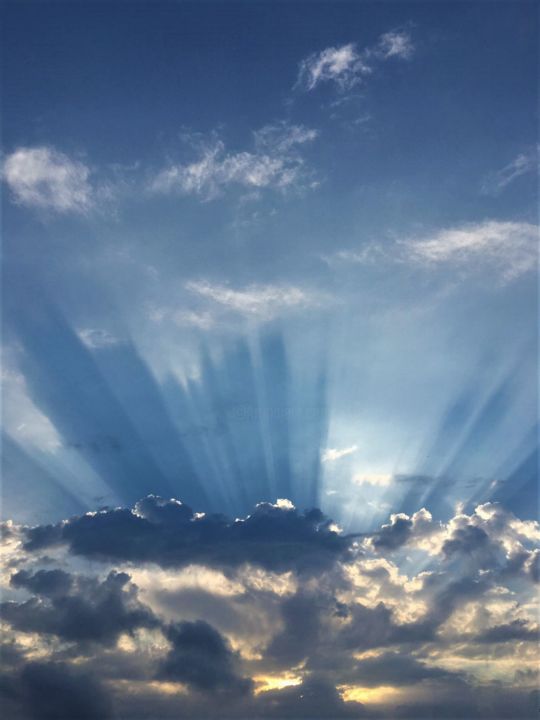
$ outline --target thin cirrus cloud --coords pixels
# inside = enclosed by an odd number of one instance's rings
[[[267,285],[253,284],[241,289],[235,289],[225,285],[202,281],[191,281],[186,284],[187,290],[224,308],[252,318],[268,319],[285,310],[311,306],[319,304],[319,300],[314,294],[295,286]]]
[[[90,170],[84,163],[70,158],[66,155],[50,147],[42,146],[40,147],[19,147],[5,159],[2,171],[2,177],[10,189],[14,202],[24,206],[41,209],[48,209],[61,213],[87,213],[94,204],[94,193],[90,180]]]
[[[321,459],[322,462],[332,462],[338,460],[343,457],[349,456],[357,451],[358,447],[357,445],[353,445],[345,448],[327,448],[323,453]]]
[[[363,79],[371,74],[376,63],[392,58],[401,59],[409,59],[415,50],[409,33],[402,30],[394,30],[383,34],[376,45],[359,50],[355,43],[350,43],[337,47],[329,47],[318,53],[314,53],[301,61],[295,88],[301,89],[305,91],[312,91],[319,85],[326,82],[333,82],[342,90],[349,90],[363,81]]]
[[[435,231],[432,235],[397,240],[389,244],[371,243],[357,249],[343,249],[321,259],[329,265],[352,264],[396,263],[416,266],[428,271],[444,268],[458,270],[466,276],[482,269],[488,269],[505,284],[535,269],[537,261],[538,235],[538,226],[525,222],[487,220]]]
[[[19,147],[6,157],[2,169],[1,177],[8,187],[15,203],[29,208],[47,210],[62,214],[72,213],[87,214],[102,204],[113,201],[120,196],[135,192],[140,195],[144,188],[156,194],[170,194],[193,195],[208,200],[218,197],[226,188],[234,186],[250,191],[272,189],[284,192],[291,190],[303,190],[318,186],[314,171],[308,167],[301,151],[302,146],[310,143],[319,135],[317,130],[298,125],[278,123],[266,126],[253,133],[253,147],[248,151],[229,151],[223,141],[214,137],[199,146],[199,156],[194,162],[172,164],[160,171],[147,183],[133,176],[133,168],[107,167],[97,174],[86,164],[50,146]]]
[[[116,345],[121,344],[122,340],[113,334],[106,330],[97,328],[82,328],[77,333],[83,344],[90,349],[99,349],[116,346]]]
[[[393,477],[392,474],[386,473],[358,473],[354,475],[352,480],[353,484],[360,486],[365,485],[369,485],[377,487],[388,487],[392,482]]]
[[[208,200],[218,197],[227,187],[235,186],[248,190],[274,189],[284,191],[292,189],[304,189],[317,184],[312,173],[306,167],[305,161],[300,152],[300,147],[314,140],[318,134],[316,130],[297,125],[280,124],[264,126],[254,133],[254,148],[249,151],[229,151],[222,140],[214,138],[201,146],[199,158],[190,163],[174,163],[163,169],[150,181],[149,190],[154,193],[167,194],[196,195]]]
[[[538,148],[533,149],[535,150],[518,154],[511,162],[496,172],[488,176],[484,181],[481,189],[483,194],[488,195],[497,195],[504,190],[517,179],[525,175],[535,172],[538,166]]]
[[[430,238],[409,240],[404,245],[406,256],[411,262],[426,266],[452,265],[469,270],[475,270],[479,263],[488,265],[497,271],[503,281],[510,281],[534,269],[536,265],[538,237],[538,227],[530,223],[522,222],[487,221],[440,231]]]

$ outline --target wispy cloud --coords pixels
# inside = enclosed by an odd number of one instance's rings
[[[357,444],[352,446],[340,449],[336,448],[327,448],[323,453],[321,457],[322,462],[332,462],[341,458],[352,454],[356,452],[358,448]]]
[[[355,42],[336,47],[329,47],[318,53],[314,53],[301,61],[295,87],[310,92],[323,82],[333,82],[342,90],[349,90],[363,81],[365,77],[371,74],[375,65],[379,62],[392,58],[401,59],[409,59],[415,50],[409,33],[403,30],[393,30],[381,35],[376,45],[359,50]]]
[[[212,199],[218,196],[226,187],[235,185],[250,190],[257,190],[271,188],[284,191],[293,188],[304,188],[310,184],[314,184],[312,174],[306,169],[304,160],[299,151],[299,147],[317,138],[317,131],[303,126],[282,124],[268,125],[254,133],[253,150],[236,152],[228,150],[222,140],[213,138],[208,142],[201,145],[199,158],[188,164],[172,164],[158,173],[150,182],[150,190],[159,193],[178,193],[188,195],[199,195],[206,199]]]
[[[408,32],[398,30],[394,30],[383,34],[380,38],[378,45],[374,50],[373,54],[381,56],[385,59],[392,57],[404,59],[410,58],[414,52],[414,46]]]
[[[358,473],[354,475],[352,480],[354,484],[359,486],[368,485],[379,487],[388,487],[392,482],[392,474],[386,473]]]
[[[70,158],[66,155],[50,147],[20,147],[6,157],[2,171],[2,177],[8,186],[16,203],[30,207],[52,210],[61,213],[86,213],[93,205],[93,191],[89,180],[90,170],[84,163]]]
[[[482,269],[488,269],[504,282],[508,282],[536,269],[538,245],[538,226],[525,222],[487,220],[482,222],[462,225],[457,227],[438,230],[429,235],[396,240],[385,244],[370,243],[357,249],[340,250],[330,255],[325,255],[320,258],[329,265],[352,264],[395,263],[412,265],[428,270],[443,268],[455,269],[466,275]]]
[[[537,171],[538,165],[538,147],[528,152],[519,154],[515,159],[496,172],[488,176],[484,181],[481,188],[483,193],[487,195],[496,195],[503,191],[506,187],[522,176]]]
[[[235,289],[225,285],[211,283],[207,281],[192,281],[185,284],[188,290],[229,310],[251,317],[269,319],[284,310],[318,304],[318,299],[312,294],[296,286],[278,285],[263,285],[253,284],[241,289]]]
[[[120,344],[122,340],[108,331],[103,329],[89,328],[84,328],[77,331],[78,336],[85,346],[91,349],[99,349],[114,346]]]
[[[405,241],[403,246],[406,256],[411,262],[426,266],[452,265],[466,269],[473,270],[481,263],[487,264],[495,268],[503,280],[509,281],[535,268],[537,257],[538,227],[529,223],[516,222],[486,221],[482,223],[471,224],[452,229],[442,230],[431,237]]]

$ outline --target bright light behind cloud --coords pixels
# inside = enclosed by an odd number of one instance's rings
[[[530,720],[538,714],[538,587],[540,572],[538,500],[538,210],[536,101],[537,19],[533,3],[276,3],[140,3],[128,14],[122,1],[65,3],[5,3],[2,127],[2,333],[3,339],[0,579],[1,657],[0,707],[8,720],[356,719],[471,718],[478,720]]]

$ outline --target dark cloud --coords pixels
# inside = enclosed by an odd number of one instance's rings
[[[21,570],[12,576],[10,582],[14,587],[25,588],[38,595],[51,596],[64,595],[68,593],[73,583],[73,577],[68,573],[59,569],[51,570],[40,570],[33,574],[25,570]]]
[[[465,554],[470,554],[486,548],[490,544],[490,539],[486,532],[481,528],[474,525],[466,525],[466,526],[455,530],[451,538],[444,542],[442,550],[447,557],[460,553]]]
[[[425,680],[446,680],[455,681],[462,680],[464,676],[436,667],[431,667],[415,658],[403,653],[393,652],[389,652],[375,657],[371,657],[356,663],[353,671],[356,684],[363,687],[374,687],[384,685],[399,686],[412,685]]]
[[[524,641],[537,642],[540,638],[539,629],[533,627],[527,622],[521,619],[517,619],[507,623],[491,627],[481,633],[474,638],[476,642],[487,643],[501,643],[517,641]]]
[[[372,544],[375,549],[379,551],[395,550],[405,544],[409,539],[412,533],[413,523],[411,519],[404,515],[398,515],[392,517],[391,523],[382,527],[381,531],[372,538]]]
[[[238,675],[235,670],[235,655],[218,631],[204,621],[184,622],[173,624],[164,630],[165,635],[171,644],[171,649],[161,665],[158,678],[185,683],[199,691],[231,693],[235,695],[248,693],[252,685],[251,681]]]
[[[195,562],[217,567],[232,567],[245,563],[253,563],[272,570],[320,571],[345,555],[351,541],[330,529],[331,521],[317,509],[301,513],[292,508],[264,503],[257,505],[252,514],[241,520],[233,521],[221,515],[197,515],[187,506],[175,500],[167,501],[150,496],[136,503],[134,510],[114,509],[74,517],[66,522],[53,526],[37,526],[26,530],[26,550],[36,550],[60,543],[66,543],[74,554],[114,561],[154,562],[164,567],[179,567]]]
[[[110,720],[113,716],[112,704],[109,696],[102,684],[93,675],[82,672],[65,663],[43,662],[31,662],[22,666],[20,670],[0,677],[0,693],[2,713],[10,720]]]
[[[9,623],[15,628],[24,632],[34,632],[54,635],[71,642],[95,642],[107,645],[115,642],[121,633],[131,633],[139,627],[155,627],[158,623],[151,611],[138,601],[136,589],[130,582],[130,577],[125,573],[111,572],[103,582],[94,578],[74,577],[60,571],[40,571],[34,575],[19,572],[14,577],[14,584],[28,588],[40,594],[20,603],[12,601],[2,603],[0,607],[3,620]]]
[[[233,521],[222,515],[201,515],[182,502],[147,496],[130,508],[104,509],[49,526],[11,527],[11,547],[22,537],[27,553],[14,555],[11,583],[16,600],[1,605],[3,621],[11,625],[12,642],[6,644],[2,659],[8,668],[0,687],[10,720],[39,717],[31,673],[36,672],[26,637],[18,643],[18,633],[38,632],[40,651],[48,654],[41,670],[44,687],[54,687],[60,668],[67,667],[66,716],[73,711],[78,683],[84,676],[103,703],[103,717],[112,711],[103,686],[111,693],[116,718],[307,718],[349,718],[379,715],[386,718],[441,717],[491,717],[486,708],[497,709],[496,694],[510,713],[509,684],[482,685],[483,700],[477,700],[474,666],[468,674],[444,669],[444,656],[452,653],[457,636],[463,657],[477,658],[491,648],[493,662],[517,656],[518,647],[524,650],[524,670],[518,678],[513,666],[510,683],[516,678],[516,717],[522,717],[534,679],[527,673],[537,633],[533,620],[516,619],[516,606],[503,608],[495,626],[460,634],[452,623],[450,643],[440,627],[469,602],[481,600],[495,588],[505,587],[521,605],[523,618],[529,612],[535,563],[533,526],[521,525],[502,508],[489,504],[470,516],[460,513],[446,523],[435,521],[427,510],[391,516],[380,532],[359,537],[332,532],[329,520],[319,511],[299,512],[286,502],[259,504],[249,516]],[[94,566],[108,572],[118,561],[140,569],[146,607],[127,573],[114,570],[97,578],[69,573],[50,558],[45,565],[40,549],[58,546],[63,563],[71,550],[70,565],[100,563]],[[368,707],[344,699],[343,688],[387,686],[402,688],[408,704],[397,707],[384,701]],[[259,680],[284,676],[303,675],[301,684],[259,692]],[[473,616],[477,629],[493,621],[488,609]],[[283,578],[264,571],[297,571]],[[402,619],[414,607],[415,620]],[[397,550],[409,545],[407,558]],[[132,640],[117,643],[126,633]]]
[[[318,644],[321,627],[321,614],[328,613],[329,609],[323,596],[311,595],[300,592],[282,602],[281,611],[284,629],[276,635],[266,649],[266,655],[280,664],[289,665],[297,665],[311,655]]]
[[[29,707],[31,716],[37,720],[106,720],[112,717],[112,710],[110,701],[102,686],[93,677],[77,672],[71,667],[46,663],[30,663],[23,669],[21,676],[21,686],[25,704]]]

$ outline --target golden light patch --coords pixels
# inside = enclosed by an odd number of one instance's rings
[[[166,695],[185,695],[189,693],[188,687],[184,684],[157,680],[149,681],[137,681],[120,679],[116,679],[110,683],[119,689],[123,692],[134,694],[142,692],[154,691]]]
[[[256,683],[255,694],[266,692],[273,690],[280,690],[289,687],[301,684],[302,680],[301,676],[288,673],[277,676],[257,676],[253,677],[253,681]]]
[[[117,647],[124,652],[133,653],[138,649],[138,646],[134,639],[128,635],[125,634],[120,636],[117,642]]]
[[[349,702],[354,701],[364,703],[378,704],[396,700],[398,696],[402,694],[401,689],[391,686],[366,687],[345,685],[337,687],[344,701]]]
[[[385,650],[368,650],[363,652],[358,653],[354,653],[353,656],[356,660],[363,660],[378,657],[384,654]]]

